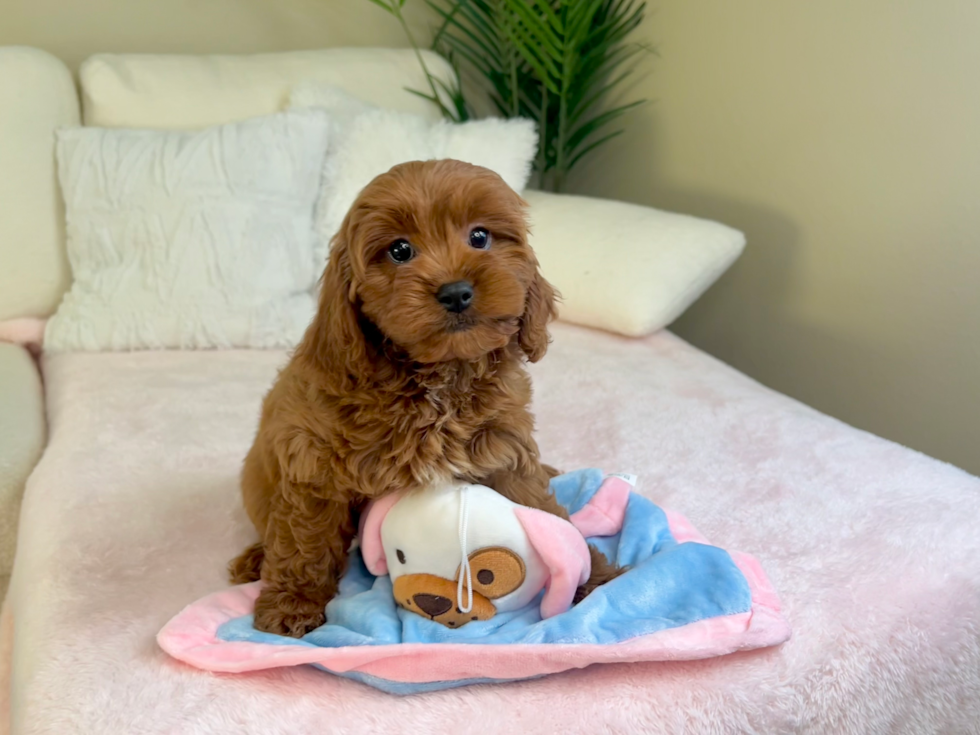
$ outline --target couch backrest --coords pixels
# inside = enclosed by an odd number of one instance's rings
[[[43,51],[22,47],[0,48],[0,320],[24,316],[46,316],[54,310],[70,282],[70,273],[64,247],[63,205],[57,183],[54,150],[54,131],[62,125],[77,125],[79,121],[79,102],[70,72],[60,60]]]
[[[90,126],[152,128],[198,128],[276,112],[284,108],[291,88],[300,81],[310,80],[333,84],[369,103],[439,119],[437,107],[405,89],[428,90],[426,80],[411,50],[355,48],[234,56],[95,55],[81,65],[80,76],[85,124]],[[451,80],[453,72],[443,58],[426,51],[426,63],[442,80]]]
[[[291,88],[300,81],[315,80],[333,84],[370,103],[439,119],[436,106],[406,90],[427,90],[426,80],[412,51],[387,49],[329,49],[312,51],[236,56],[95,55],[82,64],[80,75],[84,123],[91,126],[181,129],[197,128],[275,112],[284,108]],[[33,48],[0,47],[0,313],[0,320],[20,316],[49,316],[70,284],[70,270],[65,253],[63,205],[55,174],[55,129],[79,123],[79,104],[68,68],[53,56]],[[446,82],[454,77],[451,67],[437,55],[425,51],[429,70]]]

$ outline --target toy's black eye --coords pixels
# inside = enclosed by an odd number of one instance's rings
[[[406,564],[406,558],[404,552],[400,549],[396,549],[396,554],[398,561],[402,564]]]
[[[470,246],[476,249],[484,250],[489,248],[491,241],[491,234],[483,227],[473,228],[469,235],[469,242]]]
[[[408,241],[401,239],[392,243],[387,250],[388,256],[392,261],[399,264],[407,262],[414,257],[415,251]]]
[[[479,583],[483,585],[488,585],[492,584],[495,578],[494,574],[491,570],[487,569],[481,569],[477,574],[477,578]]]

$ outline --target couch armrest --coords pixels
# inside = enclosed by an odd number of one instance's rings
[[[524,194],[530,206],[531,240],[545,276],[563,294],[560,319],[633,336],[647,335],[668,325],[692,303],[738,258],[745,246],[744,234],[719,223],[623,202],[531,191]]]
[[[20,505],[26,480],[41,455],[45,440],[45,422],[42,385],[34,360],[26,350],[16,345],[0,342],[0,576],[10,574],[16,543],[16,534]]]
[[[55,158],[55,129],[79,124],[79,103],[71,73],[60,60],[42,50],[23,47],[0,47],[0,212],[0,319],[29,316],[39,317],[48,316],[55,310],[72,278],[65,248],[63,200],[58,186]]]

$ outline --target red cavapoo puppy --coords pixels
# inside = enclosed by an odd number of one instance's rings
[[[439,479],[454,478],[487,485],[515,502],[568,517],[549,491],[550,468],[540,463],[529,406],[532,387],[522,362],[540,360],[548,346],[547,322],[555,316],[555,292],[542,276],[528,242],[523,200],[496,173],[456,160],[405,163],[374,179],[357,198],[333,242],[315,319],[264,401],[257,437],[244,463],[242,486],[245,507],[262,539],[230,564],[233,583],[265,580],[253,617],[259,630],[298,637],[325,622],[325,605],[336,593],[360,512],[367,501],[397,490],[422,488]],[[577,599],[620,572],[592,548],[592,575]]]

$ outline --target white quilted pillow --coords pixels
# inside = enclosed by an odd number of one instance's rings
[[[68,253],[75,281],[46,329],[45,348],[52,351],[232,347],[290,347],[298,341],[315,311],[311,290],[319,274],[314,259],[313,215],[330,126],[324,113],[308,111],[283,113],[193,132],[175,132],[90,128],[60,130],[57,149],[59,173],[66,204]]]
[[[527,185],[537,148],[536,127],[532,121],[521,119],[484,119],[458,124],[442,121],[433,123],[418,115],[373,107],[330,85],[310,82],[298,85],[291,93],[290,109],[318,108],[329,112],[332,123],[330,149],[324,166],[323,187],[317,215],[321,247],[318,257],[325,261],[329,244],[361,190],[374,178],[398,164],[410,161],[452,158],[484,167],[497,172],[506,183],[519,192]]]

